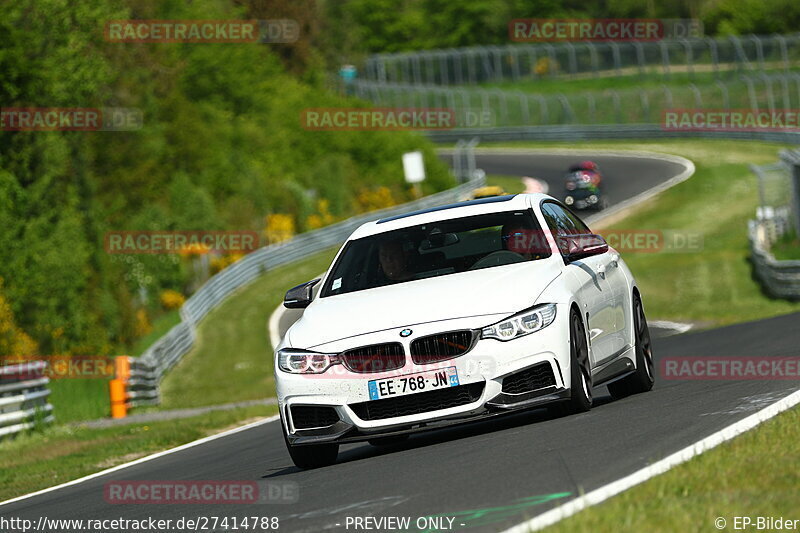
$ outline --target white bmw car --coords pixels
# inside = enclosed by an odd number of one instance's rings
[[[469,201],[386,218],[360,226],[345,243],[324,276],[287,291],[285,307],[306,309],[300,319],[289,328],[275,355],[275,376],[283,429],[289,453],[297,467],[312,468],[334,463],[341,443],[367,440],[375,445],[397,442],[414,432],[544,405],[559,413],[580,412],[591,409],[593,387],[606,385],[614,398],[652,389],[654,380],[653,355],[641,297],[634,278],[618,253],[559,201],[545,194],[521,194]]]

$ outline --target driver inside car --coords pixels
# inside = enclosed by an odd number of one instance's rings
[[[382,242],[379,246],[379,251],[378,255],[381,268],[386,278],[391,281],[406,281],[412,279],[415,274],[408,269],[409,257],[404,250],[402,242],[398,240]]]
[[[539,259],[547,256],[549,251],[549,247],[545,238],[543,232],[534,230],[518,225],[506,225],[502,227],[501,236],[501,240],[503,249],[518,254],[525,260]]]

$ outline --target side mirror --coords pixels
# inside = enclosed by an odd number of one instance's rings
[[[559,246],[567,261],[572,262],[587,257],[601,254],[608,251],[608,245],[602,236],[595,234],[580,234],[576,235],[565,235],[559,237]]]
[[[283,303],[284,307],[294,309],[305,308],[312,302],[312,288],[321,280],[318,278],[291,288],[286,292]]]

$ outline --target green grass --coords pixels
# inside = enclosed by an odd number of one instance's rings
[[[714,521],[720,516],[728,522],[725,531],[734,531],[734,516],[767,516],[800,519],[797,513],[800,472],[796,467],[800,462],[800,408],[796,407],[764,423],[755,430],[750,431],[601,504],[583,511],[545,530],[549,533],[585,533],[654,532],[717,532]]]
[[[175,309],[161,315],[153,321],[151,331],[146,335],[140,338],[130,347],[127,355],[136,356],[143,354],[145,350],[149,347],[156,341],[168,332],[171,328],[180,323],[181,319],[179,310]]]
[[[196,345],[165,378],[161,383],[162,408],[192,407],[271,397],[275,394],[272,363],[272,349],[266,327],[270,315],[280,304],[287,289],[310,279],[327,269],[337,250],[330,249],[310,257],[306,260],[270,271],[242,289],[209,314],[199,325]]]
[[[771,251],[777,260],[800,260],[800,239],[795,234],[793,230],[776,241],[771,248]]]
[[[80,426],[60,425],[22,435],[10,440],[0,441],[0,501],[75,479],[153,453],[189,442],[276,413],[276,406],[258,406],[225,411],[217,411],[190,418],[100,429],[92,429]]]
[[[747,234],[747,220],[754,217],[758,199],[756,177],[747,169],[750,163],[761,164],[775,161],[782,145],[752,142],[701,140],[674,140],[662,142],[595,142],[571,144],[569,148],[592,149],[633,149],[676,154],[686,157],[695,163],[697,173],[688,180],[666,191],[638,208],[623,220],[612,225],[611,229],[640,230],[675,230],[703,234],[703,250],[698,253],[623,253],[623,257],[640,284],[648,316],[654,319],[697,321],[707,327],[751,320],[800,311],[800,303],[773,299],[764,294],[759,284],[752,279]],[[562,143],[503,143],[503,147],[563,147]]]
[[[97,419],[110,416],[110,408],[108,379],[90,378],[83,379],[75,378],[53,379],[48,386],[51,392],[50,402],[54,407],[53,413],[58,423]]]
[[[635,71],[626,71],[628,75],[593,77],[582,75],[574,80],[566,76],[555,78],[524,79],[517,81],[491,82],[481,84],[480,88],[496,88],[504,90],[519,90],[526,92],[544,94],[556,93],[567,94],[589,91],[624,90],[645,88],[652,89],[659,89],[664,86],[671,88],[684,88],[690,83],[700,86],[709,86],[714,85],[716,80],[728,81],[737,79],[741,72],[733,71],[722,72],[718,79],[710,72],[695,72],[692,76],[685,72],[674,72],[667,76],[661,73],[660,67],[655,70],[651,69],[642,75]],[[780,68],[769,73],[783,73]]]

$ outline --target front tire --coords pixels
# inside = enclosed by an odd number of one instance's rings
[[[312,469],[331,465],[335,463],[338,455],[339,444],[320,444],[300,446],[293,446],[289,443],[285,427],[281,418],[281,426],[287,451],[296,467],[303,469]]]
[[[634,293],[633,300],[633,309],[634,329],[636,337],[635,345],[636,363],[636,370],[630,375],[618,381],[608,385],[608,389],[613,398],[617,399],[638,393],[650,391],[654,384],[654,362],[651,341],[648,327],[642,304],[641,298],[638,293]]]
[[[585,412],[590,410],[592,405],[592,394],[591,373],[588,355],[588,346],[584,326],[578,313],[573,310],[570,314],[570,355],[571,359],[570,368],[570,400],[552,405],[549,409],[553,415],[560,416]]]

